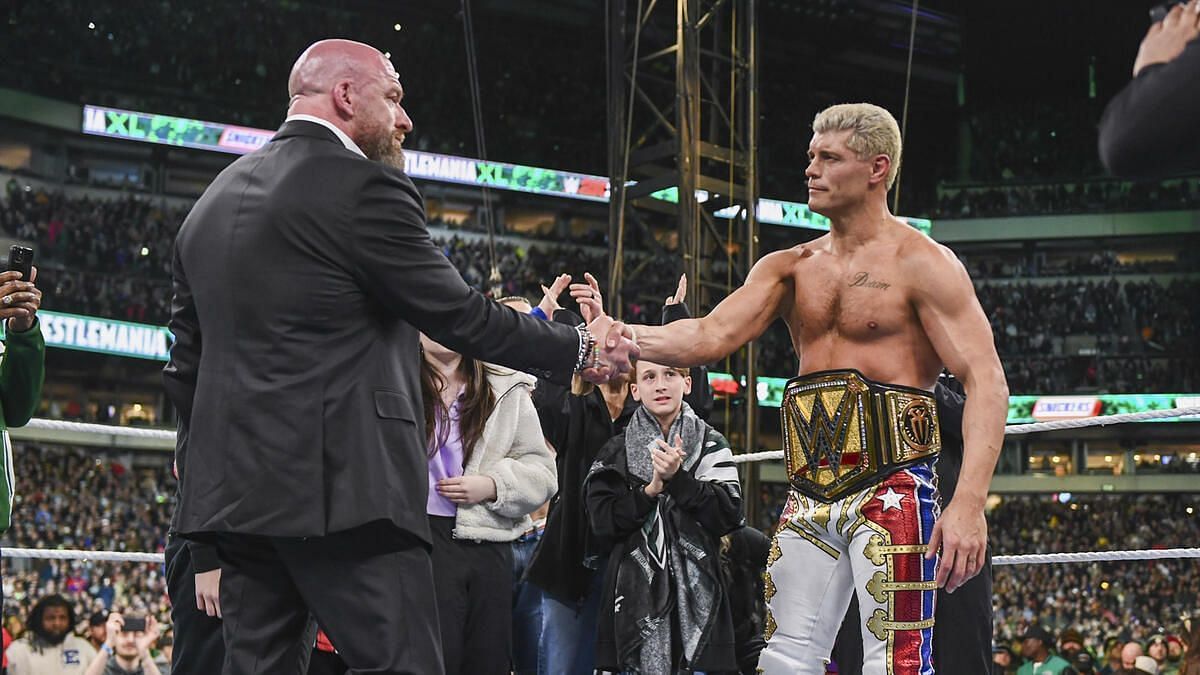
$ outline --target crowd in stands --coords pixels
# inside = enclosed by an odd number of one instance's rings
[[[334,35],[355,37],[391,54],[406,91],[405,105],[416,126],[407,143],[412,148],[477,157],[463,24],[458,4],[417,3],[398,11],[376,6],[299,2],[266,5],[248,0],[216,0],[200,4],[158,3],[146,5],[67,3],[20,3],[5,17],[12,29],[0,49],[0,85],[84,103],[268,129],[280,126],[288,103],[286,84],[294,60],[314,40]],[[580,130],[603,130],[605,110],[594,84],[605,81],[603,34],[576,24],[548,21],[482,6],[474,18],[481,107],[485,115],[489,157],[511,162],[603,174],[605,163],[604,135]],[[531,49],[515,48],[510,37],[518,31]],[[268,49],[263,46],[263,35],[277,36]],[[580,60],[580,46],[593,58]]]
[[[1069,629],[1082,633],[1087,649],[1102,657],[1109,639],[1145,644],[1157,635],[1181,635],[1181,615],[1196,616],[1200,605],[1200,566],[1185,558],[1153,561],[1007,566],[993,568],[996,644],[1012,646],[1019,655],[1019,638],[1030,625],[1040,625],[1057,633]],[[1200,536],[1200,499],[1195,495],[1128,494],[1122,495],[1077,495],[1061,502],[1055,495],[1005,495],[987,515],[992,555],[1192,547]],[[774,530],[786,496],[787,484],[769,483],[760,486],[758,527],[769,534]]]
[[[1196,337],[1200,332],[1200,315],[1192,299],[1200,289],[1200,280],[1175,279],[1164,285],[1155,280],[1124,282],[1111,279],[1103,282],[1063,281],[1047,284],[1024,282],[1005,284],[980,283],[976,291],[991,323],[995,340],[1009,376],[1010,389],[1015,393],[1061,393],[1081,389],[1094,391],[1099,388],[1114,392],[1142,391],[1147,392],[1185,391],[1197,384]],[[1089,340],[1086,357],[1082,362],[1065,348],[1069,336],[1082,336]]]
[[[1073,628],[1083,633],[1092,647],[1099,647],[1107,635],[1126,632],[1130,639],[1145,641],[1161,629],[1177,632],[1180,615],[1195,612],[1200,598],[1200,566],[1185,558],[1154,561],[1008,567],[996,568],[995,584],[997,636],[1002,640],[1012,640],[1031,622],[1056,629]],[[1189,547],[1200,537],[1200,502],[1195,495],[1142,494],[1138,495],[1075,495],[1065,502],[1052,496],[1005,496],[989,516],[989,533],[993,555]]]
[[[162,552],[174,498],[174,480],[170,474],[170,455],[154,455],[152,465],[134,464],[131,455],[90,449],[17,443],[14,447],[16,494],[12,528],[0,538],[3,547],[58,548],[144,552]],[[163,570],[159,565],[79,561],[3,559],[4,625],[15,637],[20,635],[33,604],[41,597],[59,593],[73,605],[76,617],[84,621],[97,612],[133,610],[152,613],[169,625]]]
[[[1200,281],[1182,277],[1169,280],[1120,280],[1119,274],[1183,272],[1193,263],[1191,257],[1153,262],[1124,262],[1112,251],[1095,252],[1048,259],[1044,255],[968,260],[967,264],[980,280],[976,291],[988,317],[1014,393],[1064,393],[1076,390],[1151,391],[1191,390],[1197,385],[1196,335],[1200,334],[1200,312],[1193,301],[1200,291]],[[45,308],[161,325],[168,319],[171,294],[169,279],[172,239],[187,209],[132,196],[114,199],[70,198],[61,193],[22,189],[15,180],[8,181],[0,208],[0,232],[34,242],[38,248]],[[605,248],[576,245],[496,241],[497,284],[492,281],[488,240],[456,234],[435,239],[469,284],[484,291],[540,299],[540,285],[561,272],[591,270],[607,288]],[[627,266],[622,302],[623,318],[636,323],[657,321],[663,298],[673,290],[681,270],[678,264],[639,265],[637,259]],[[758,361],[760,374],[786,377],[795,373],[795,357],[785,330],[777,325],[760,342]],[[1063,346],[1068,336],[1089,336],[1092,359],[1060,368],[1074,353]],[[1105,275],[1107,280],[1068,278],[1044,284],[1043,277]],[[1008,277],[1025,279],[1014,283],[994,281]]]
[[[968,255],[962,261],[976,282],[996,279],[1099,276],[1143,274],[1170,274],[1193,273],[1200,269],[1200,252],[1189,246],[1169,256],[1156,255],[1124,256],[1112,250],[1096,250],[1080,253],[1060,253]]]
[[[1,546],[161,552],[174,497],[168,455],[134,456],[108,450],[17,444],[15,455],[18,497],[11,530],[0,539]],[[995,567],[996,643],[1009,646],[1033,623],[1057,633],[1070,628],[1082,634],[1086,647],[1101,656],[1107,639],[1145,643],[1155,636],[1181,633],[1180,615],[1196,613],[1200,599],[1200,567],[1187,560],[1170,559],[1155,561]],[[992,555],[1056,552],[1188,547],[1200,537],[1200,502],[1195,495],[1109,494],[1059,498],[1053,495],[1004,495],[988,513]],[[34,601],[57,592],[73,603],[82,633],[87,616],[115,609],[149,611],[165,621],[168,615],[160,565],[8,559],[3,562],[4,626],[18,636]],[[758,527],[770,535],[782,506],[786,485],[770,482],[761,487]]]
[[[992,183],[983,185],[941,186],[935,207],[930,217],[937,219],[956,219],[1090,213],[1136,212],[1197,209],[1200,205],[1200,180],[1188,178],[1153,183],[1120,181],[1109,179],[1078,180],[1070,179],[1033,183]]]
[[[1120,181],[1107,177],[1097,155],[1097,128],[1103,106],[1096,99],[1077,99],[1058,101],[1036,101],[971,110],[965,114],[966,139],[959,155],[968,159],[956,176],[943,176],[930,217],[946,219],[1084,213],[1102,213],[1194,209],[1200,206],[1200,181],[1193,177],[1141,182]]]

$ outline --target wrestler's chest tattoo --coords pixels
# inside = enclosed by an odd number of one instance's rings
[[[862,271],[851,274],[848,284],[849,287],[874,289],[881,290],[886,290],[890,288],[892,284],[872,276],[867,271]]]

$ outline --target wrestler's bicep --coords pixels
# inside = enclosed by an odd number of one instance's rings
[[[939,251],[937,255],[930,255],[927,264],[921,266],[915,290],[914,302],[919,319],[934,349],[947,368],[958,377],[967,379],[975,368],[999,365],[989,321],[980,304],[969,276],[961,262],[947,251]]]
[[[703,321],[708,322],[710,329],[722,337],[722,342],[729,343],[730,350],[760,336],[774,320],[785,313],[793,296],[793,287],[790,264],[783,254],[788,252],[779,252],[765,257],[752,269],[745,284],[726,297]]]

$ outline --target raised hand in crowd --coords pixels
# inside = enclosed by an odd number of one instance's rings
[[[674,305],[683,303],[685,299],[687,290],[687,278],[686,274],[680,275],[680,277],[676,291],[673,295],[667,297],[664,301],[664,305]]]
[[[554,279],[549,287],[542,285],[543,297],[537,306],[547,319],[552,319],[555,311],[562,309],[557,300],[567,288],[573,278],[568,274],[561,274]]]
[[[16,332],[24,332],[32,327],[42,299],[42,291],[36,287],[37,268],[33,266],[29,281],[20,279],[21,273],[14,271],[7,271],[0,273],[0,320],[7,320],[9,328]]]

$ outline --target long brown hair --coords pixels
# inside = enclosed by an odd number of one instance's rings
[[[487,364],[462,354],[457,371],[466,383],[459,412],[459,422],[462,441],[464,468],[470,460],[474,446],[482,436],[485,424],[496,404],[496,399],[488,380],[488,375],[491,370]],[[436,420],[448,421],[449,413],[440,394],[447,384],[444,378],[432,365],[422,351],[421,384],[427,439],[427,454],[432,457],[439,446],[447,440],[449,429],[444,423],[441,436],[435,439]]]

